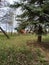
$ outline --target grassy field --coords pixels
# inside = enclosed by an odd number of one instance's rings
[[[10,38],[11,39],[7,39],[3,34],[0,34],[0,65],[49,65],[49,53],[46,49],[46,51],[42,49],[44,48],[34,46],[33,43],[37,41],[37,36],[34,34],[26,34],[28,35],[24,34],[23,35],[19,34],[15,34],[17,35],[13,34],[12,36],[10,35],[9,34]],[[49,34],[46,34],[48,35],[44,35],[42,38],[42,41],[45,42],[49,42]],[[31,42],[31,45],[27,44]],[[46,62],[46,60],[47,60],[47,61]]]

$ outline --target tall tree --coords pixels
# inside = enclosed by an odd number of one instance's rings
[[[15,5],[10,6],[13,7],[17,7],[15,8],[21,7],[21,10],[24,12],[20,15],[18,16],[22,19],[26,19],[23,21],[27,22],[28,21],[32,22],[36,24],[38,24],[38,30],[37,28],[38,34],[37,32],[38,36],[38,42],[41,42],[42,38],[42,30],[43,32],[42,28],[42,24],[44,24],[48,22],[49,22],[49,0],[20,0],[20,2],[16,3],[15,4]]]

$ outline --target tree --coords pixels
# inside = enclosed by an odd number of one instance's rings
[[[32,23],[38,24],[38,26],[36,27],[38,27],[37,31],[38,37],[38,42],[41,42],[42,38],[42,32],[43,32],[42,28],[42,24],[47,24],[45,23],[49,22],[49,0],[22,0],[19,2],[15,3],[15,5],[10,6],[13,7],[17,7],[15,8],[21,7],[21,10],[24,12],[20,15],[19,16],[21,19],[25,19],[25,22],[30,21]]]
[[[9,5],[9,3],[6,2],[3,3],[2,0],[0,0],[0,11],[1,13],[1,10],[3,14],[3,11],[1,9],[3,7]],[[0,29],[9,40],[9,37],[4,30],[0,27]],[[0,17],[0,22],[2,19],[2,15]],[[8,4],[6,5],[5,6],[6,3]]]
[[[0,22],[3,23],[10,25],[9,26],[11,31],[11,35],[13,31],[13,26],[14,18],[14,14],[13,11],[15,10],[9,7],[10,5],[10,3],[5,0],[0,0]],[[0,27],[1,31],[5,34],[8,39],[8,36],[5,32],[1,27],[0,25]],[[5,26],[7,27],[7,25]],[[7,33],[7,30],[6,31]],[[6,28],[6,29],[7,29],[7,28]],[[8,29],[9,29],[9,28],[8,28]]]

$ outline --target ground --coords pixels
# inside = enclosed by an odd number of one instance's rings
[[[10,39],[8,39],[2,34],[0,34],[0,65],[49,65],[49,34],[45,35],[42,36],[42,42],[40,43],[37,42],[37,35],[33,34],[13,34],[12,37],[9,33]]]

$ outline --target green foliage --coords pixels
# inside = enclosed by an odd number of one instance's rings
[[[35,23],[39,25],[40,22],[40,26],[42,24],[47,24],[45,23],[49,22],[49,1],[47,0],[20,0],[20,2],[16,3],[13,5],[11,6],[17,8],[21,7],[21,9],[23,13],[17,16],[19,20],[21,17],[21,21],[22,25],[21,23],[19,28],[23,28],[22,29],[26,27],[27,26],[23,23],[25,20],[26,24],[28,21],[32,23],[31,24]],[[16,5],[16,6],[15,7],[15,5]],[[36,18],[37,18],[37,19],[36,20]],[[28,25],[28,24],[27,23],[27,25]],[[24,25],[24,26],[23,27],[23,25]],[[42,34],[42,33],[41,32],[41,34]]]
[[[29,22],[24,22],[20,23],[19,27],[15,28],[18,32],[19,31],[23,29],[24,30],[27,26]]]
[[[17,7],[21,6],[21,4],[17,3],[14,5],[11,4],[10,7],[13,8],[19,8]]]

